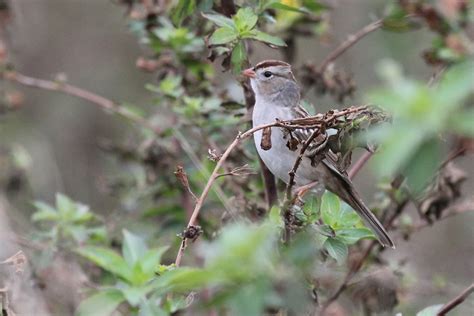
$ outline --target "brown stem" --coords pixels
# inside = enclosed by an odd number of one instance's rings
[[[462,291],[459,295],[454,298],[449,302],[442,307],[440,311],[438,311],[437,316],[442,316],[446,315],[446,314],[457,306],[461,304],[468,296],[474,292],[474,283],[472,283],[472,284]]]
[[[350,170],[348,174],[349,179],[353,179],[364,166],[370,159],[373,156],[374,152],[370,151],[366,151],[353,166]]]
[[[97,94],[69,84],[36,78],[24,75],[15,71],[10,71],[3,74],[3,78],[7,80],[27,86],[45,90],[62,92],[88,101],[97,105],[106,111],[109,112],[115,113],[153,131],[159,135],[160,130],[154,126],[147,120],[121,106],[113,101]]]
[[[369,24],[365,26],[354,34],[348,36],[348,38],[342,43],[326,57],[320,65],[319,68],[320,73],[324,72],[328,66],[330,64],[341,55],[356,43],[362,38],[372,32],[380,28],[383,24],[383,18]]]

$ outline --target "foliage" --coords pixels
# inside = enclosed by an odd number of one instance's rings
[[[131,104],[108,102],[105,109],[137,124],[140,133],[133,134],[131,142],[104,142],[99,145],[115,167],[103,185],[120,206],[109,216],[58,193],[54,205],[38,201],[33,203],[35,211],[31,217],[38,229],[29,236],[41,251],[62,254],[79,264],[87,279],[80,291],[84,297],[76,309],[76,315],[196,315],[210,313],[222,315],[302,314],[321,313],[330,305],[342,308],[337,301],[344,294],[352,311],[362,307],[367,314],[413,310],[406,301],[398,304],[397,293],[409,290],[400,276],[409,273],[389,256],[351,208],[332,192],[319,192],[301,201],[295,196],[282,198],[269,207],[271,179],[253,176],[261,166],[252,145],[241,141],[224,161],[222,154],[238,131],[247,129],[253,98],[248,82],[239,76],[242,69],[250,65],[249,58],[255,48],[264,45],[283,53],[289,62],[298,64],[294,58],[295,38],[306,35],[322,43],[330,29],[329,18],[334,10],[323,1],[305,0],[260,0],[220,1],[204,0],[152,1],[124,0],[119,2],[126,6],[130,31],[137,36],[146,56],[137,60],[137,68],[153,74],[156,79],[145,87],[153,98],[149,108],[140,108]],[[384,81],[383,86],[362,92],[368,102],[384,110],[371,110],[376,124],[357,119],[342,121],[337,146],[346,138],[350,148],[346,152],[332,151],[345,164],[349,164],[355,140],[350,136],[355,131],[363,147],[378,150],[373,160],[379,189],[371,207],[384,224],[398,237],[410,238],[411,234],[441,219],[472,209],[472,204],[460,210],[455,208],[465,175],[453,177],[454,168],[447,168],[448,163],[473,148],[473,44],[464,31],[472,19],[472,11],[460,6],[449,17],[426,1],[402,1],[387,4],[381,22],[368,25],[384,32],[407,32],[420,29],[429,30],[435,37],[424,58],[435,74],[430,83],[415,79],[411,72],[403,73],[397,62],[384,60],[375,69]],[[351,77],[333,69],[335,55],[323,68],[308,64],[294,70],[303,72],[304,89],[315,88],[317,94],[329,94],[338,101],[353,95],[356,87]],[[6,168],[26,178],[26,159],[16,150],[4,158]],[[243,90],[245,105],[223,83],[219,71],[230,72],[234,87],[238,84]],[[221,161],[223,165],[206,200],[199,199],[213,169]],[[21,83],[12,66],[0,59],[3,79]],[[37,87],[66,92],[62,82],[43,80]],[[200,206],[206,210],[179,235],[193,211]],[[421,310],[417,315],[434,315],[443,305],[434,305]],[[420,219],[404,209],[411,199],[420,212]],[[396,277],[395,285],[379,277],[385,273]],[[424,214],[424,208],[438,210],[434,217]],[[175,256],[177,250],[184,251],[183,264]],[[363,37],[359,32],[348,39],[358,41]],[[341,47],[343,52],[351,47],[346,41]],[[391,123],[382,123],[387,117],[390,112]],[[363,291],[354,290],[363,283]],[[219,58],[221,65],[211,64]],[[189,237],[191,228],[197,233]],[[370,301],[362,297],[368,293]]]
[[[77,202],[73,201],[63,194],[57,193],[55,207],[40,201],[34,203],[36,211],[32,216],[32,221],[40,223],[47,227],[39,237],[51,241],[55,246],[58,245],[66,246],[71,240],[78,244],[104,241],[106,237],[106,231],[104,226],[93,223],[99,221],[96,215],[90,210],[88,206]]]

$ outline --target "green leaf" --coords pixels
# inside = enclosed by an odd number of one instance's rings
[[[128,265],[132,268],[138,260],[144,256],[148,249],[143,239],[138,236],[133,234],[126,230],[123,230],[123,234],[124,238],[122,246],[122,250],[123,256]]]
[[[303,6],[311,11],[316,13],[321,11],[328,10],[330,7],[327,5],[319,1],[313,0],[303,0],[302,3]]]
[[[440,145],[437,139],[431,139],[421,144],[416,152],[407,162],[406,166],[402,172],[406,176],[409,187],[415,192],[421,192],[431,181],[435,172],[438,169],[440,157]]]
[[[59,213],[64,215],[73,213],[74,211],[75,206],[73,201],[66,196],[60,193],[56,193],[56,207]]]
[[[465,62],[459,63],[448,69],[441,79],[438,87],[436,87],[436,95],[437,101],[446,109],[444,111],[453,110],[463,104],[460,102],[474,92],[474,61],[469,60]]]
[[[305,8],[304,7],[300,8],[294,7],[284,4],[280,2],[276,2],[269,5],[271,6],[268,7],[279,10],[283,10],[292,12],[296,12],[306,14],[310,12]]]
[[[454,113],[452,121],[449,125],[453,127],[451,128],[456,132],[462,135],[474,137],[474,108],[470,108],[465,110],[460,113]]]
[[[253,29],[257,23],[258,19],[258,17],[249,6],[244,8],[240,8],[237,13],[238,14],[234,15],[233,19],[237,28],[238,32],[242,35],[249,31]]]
[[[32,216],[32,221],[56,221],[59,219],[59,215],[57,211],[51,206],[43,202],[38,201],[33,203],[34,207],[38,210]]]
[[[244,36],[246,37],[251,38],[270,44],[278,46],[287,46],[285,42],[281,39],[277,37],[271,35],[258,30],[254,30],[247,35]]]
[[[382,25],[382,29],[387,31],[398,32],[405,32],[415,30],[421,28],[422,24],[418,21],[412,17],[407,16],[406,10],[401,9],[399,5],[394,5],[391,12],[388,16],[383,19]]]
[[[172,20],[175,25],[180,26],[183,20],[190,15],[191,15],[196,8],[196,0],[179,0],[179,1],[174,9],[172,10],[171,17]]]
[[[240,41],[234,48],[232,52],[231,59],[232,67],[233,71],[235,74],[239,74],[242,70],[242,66],[243,64],[246,60],[246,52],[245,45],[243,41]]]
[[[334,228],[334,227],[337,222],[341,208],[340,200],[336,195],[328,191],[326,191],[322,197],[321,206],[321,215],[324,223]]]
[[[284,223],[281,214],[281,209],[277,206],[272,206],[269,213],[268,220],[270,223],[276,227],[283,227]]]
[[[350,244],[348,245],[354,244],[361,239],[368,238],[376,239],[373,233],[367,228],[344,228],[342,229],[337,230],[337,237],[341,239],[345,244]]]
[[[346,244],[340,239],[338,237],[334,238],[329,238],[324,242],[323,247],[327,250],[329,255],[333,258],[340,264],[344,262],[347,257],[348,253],[348,248]]]
[[[233,29],[226,27],[221,27],[216,30],[212,35],[209,40],[209,44],[214,45],[220,45],[228,43],[233,41],[237,39],[238,35],[237,31]]]
[[[79,248],[76,252],[94,263],[103,269],[110,272],[115,275],[127,281],[132,281],[132,276],[131,271],[129,267],[123,258],[115,252],[107,248],[92,246],[87,246]]]
[[[169,247],[168,246],[164,246],[156,249],[151,249],[146,252],[141,258],[140,260],[140,264],[144,273],[146,274],[153,275],[159,264],[161,260],[162,255],[167,251]]]
[[[236,30],[236,26],[233,20],[223,15],[214,13],[201,13],[203,17],[209,20],[215,24],[220,27],[224,27]]]
[[[438,313],[444,305],[442,304],[436,304],[438,305],[433,305],[425,308],[416,314],[416,316],[437,316],[438,314]]]
[[[81,302],[75,314],[77,316],[104,316],[112,314],[115,310],[125,299],[123,295],[119,290],[113,289],[109,289],[105,290],[102,290],[98,293],[91,296]]]

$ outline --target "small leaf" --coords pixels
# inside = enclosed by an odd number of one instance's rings
[[[252,38],[266,43],[278,46],[287,46],[285,42],[281,39],[279,38],[263,32],[261,31],[255,30],[253,31],[244,37],[247,37]]]
[[[294,7],[284,4],[280,2],[277,2],[273,3],[268,7],[279,10],[283,10],[292,12],[296,12],[306,14],[310,12],[305,8],[300,8]]]
[[[178,4],[176,6],[172,11],[171,17],[174,24],[178,26],[181,25],[182,21],[187,17],[193,13],[193,12],[196,8],[196,0],[179,0]]]
[[[348,248],[346,244],[338,238],[337,237],[335,238],[329,238],[325,241],[323,245],[326,250],[328,251],[329,255],[333,258],[340,264],[344,262],[347,257],[348,253]]]
[[[56,210],[51,206],[45,203],[41,202],[35,202],[33,203],[34,207],[39,211],[36,211],[32,216],[32,220],[35,221],[56,221],[59,219],[59,215]]]
[[[233,41],[237,39],[238,33],[233,29],[226,27],[221,27],[216,30],[209,39],[209,44],[212,45],[220,45],[228,43]]]
[[[233,18],[235,22],[236,27],[240,34],[243,34],[253,29],[258,21],[258,17],[249,6],[244,8],[240,8],[237,13]]]
[[[130,267],[134,266],[136,262],[145,255],[148,249],[143,239],[138,236],[133,234],[126,230],[123,230],[123,234],[124,238],[122,246],[122,250],[123,256],[125,260]]]
[[[272,206],[269,213],[269,218],[268,216],[269,222],[278,227],[283,227],[284,224],[283,221],[281,214],[281,210],[280,208],[276,206]]]
[[[456,132],[462,135],[474,137],[474,108],[470,108],[457,114],[454,114],[453,120],[450,124],[455,132]]]
[[[374,235],[369,229],[365,228],[346,228],[338,230],[337,229],[336,235],[337,233],[337,237],[341,239],[344,243],[349,244],[349,245],[354,244],[361,239],[367,238],[371,238],[374,239],[375,237]]]
[[[242,66],[243,64],[246,60],[246,52],[245,45],[243,41],[240,41],[234,48],[232,52],[231,60],[233,72],[238,75],[242,70]]]
[[[168,246],[164,246],[157,249],[151,249],[146,252],[141,258],[140,260],[140,264],[144,273],[146,274],[150,274],[152,275],[156,270],[161,260],[162,255],[167,251],[169,247]]]
[[[92,246],[88,246],[77,249],[76,252],[94,263],[103,269],[110,272],[123,279],[128,281],[132,280],[131,271],[127,264],[122,257],[113,251],[107,248]]]
[[[223,15],[214,13],[201,13],[203,17],[209,20],[214,23],[218,26],[220,27],[224,27],[233,29],[237,29],[233,20]]]
[[[60,193],[56,193],[56,207],[59,213],[64,215],[69,214],[73,212],[75,207],[74,202],[66,196]]]
[[[341,208],[340,200],[336,195],[328,191],[326,191],[322,197],[321,206],[321,215],[324,222],[334,228],[334,227],[337,222]]]
[[[109,289],[107,290],[103,290],[98,293],[91,296],[81,302],[75,314],[77,316],[104,316],[112,314],[115,310],[125,299],[123,295],[119,290],[113,289]]]

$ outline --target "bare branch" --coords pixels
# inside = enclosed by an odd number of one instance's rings
[[[370,159],[373,156],[374,152],[372,151],[366,151],[353,166],[348,173],[348,175],[349,179],[353,179],[358,173],[365,165]]]
[[[440,311],[438,311],[437,316],[442,316],[446,315],[446,314],[457,306],[461,304],[468,296],[474,292],[474,283],[473,283],[469,286],[458,295],[449,302],[442,307]]]
[[[4,79],[27,86],[45,90],[62,92],[88,101],[97,105],[107,112],[115,113],[136,123],[139,125],[151,130],[158,134],[161,132],[158,128],[154,126],[146,119],[132,112],[113,101],[104,97],[76,86],[61,82],[58,82],[36,78],[24,75],[15,71],[10,71],[3,74]]]
[[[319,70],[322,74],[328,66],[336,59],[356,43],[361,39],[372,32],[380,28],[383,24],[383,18],[373,22],[365,26],[354,34],[348,36],[348,38],[342,43],[323,60],[319,67]]]

